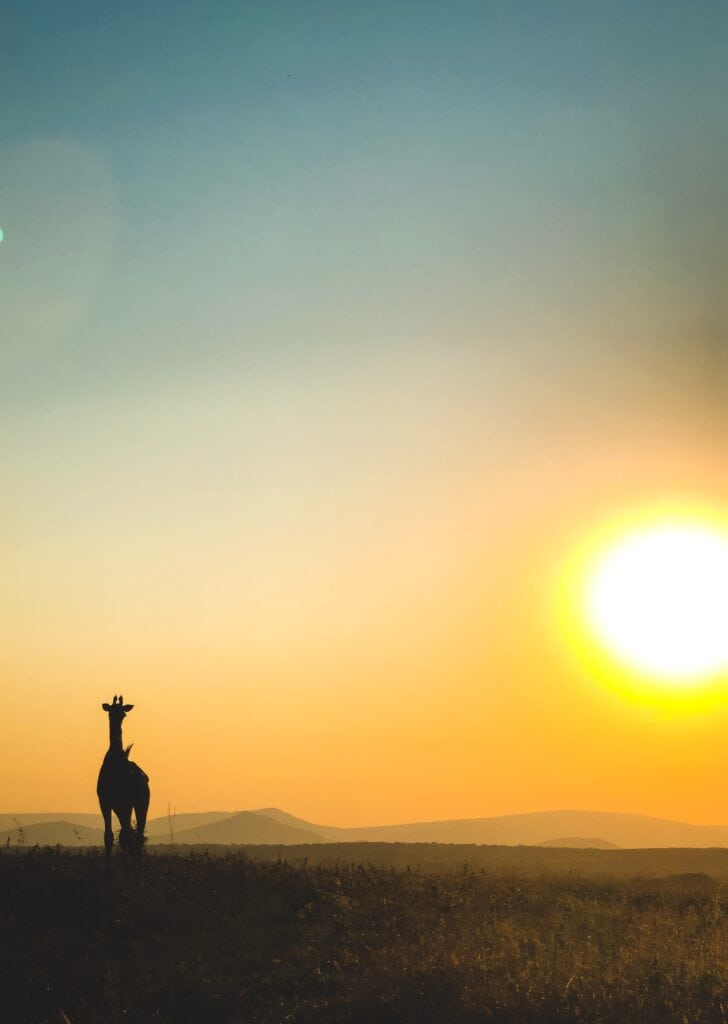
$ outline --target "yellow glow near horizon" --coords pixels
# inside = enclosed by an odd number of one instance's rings
[[[661,693],[666,700],[698,692],[728,672],[728,525],[723,517],[706,508],[657,508],[614,521],[593,534],[573,556],[562,581],[560,610],[569,641],[592,671],[617,689],[652,700]]]

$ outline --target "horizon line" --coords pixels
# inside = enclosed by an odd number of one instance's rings
[[[232,816],[243,813],[262,814],[266,811],[278,811],[309,825],[346,830],[384,828],[451,823],[522,817],[532,817],[551,814],[594,814],[648,819],[698,828],[715,829],[728,829],[728,823],[711,823],[697,822],[634,811],[606,811],[590,808],[558,807],[545,810],[512,812],[501,814],[477,815],[466,817],[419,819],[360,825],[342,825],[312,821],[277,807],[270,805],[263,808],[240,808],[233,810],[219,810],[211,809],[194,811],[184,810],[176,810],[173,814],[161,813],[150,816],[147,821],[162,819],[184,814],[222,814]],[[100,810],[96,809],[88,811],[72,810],[66,809],[62,811],[48,810],[0,811],[0,815],[10,817],[19,817],[23,815],[78,814],[102,817]],[[60,816],[59,821],[65,820]]]

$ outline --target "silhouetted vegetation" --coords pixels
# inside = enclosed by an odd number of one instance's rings
[[[728,914],[724,913],[722,884],[704,873],[695,873],[692,855],[712,856],[725,873],[725,851],[527,851],[499,848],[436,848],[429,857],[460,855],[460,864],[425,870],[377,866],[366,861],[385,854],[379,847],[314,847],[317,857],[337,853],[338,865],[276,860],[270,847],[258,861],[243,854],[155,853],[129,871],[116,855],[110,879],[104,877],[103,853],[28,848],[0,853],[2,948],[0,959],[0,1010],[7,1021],[58,1024],[62,1011],[73,1024],[140,1022],[355,1024],[595,1021],[643,1022],[724,1021],[728,1015]],[[634,853],[648,870],[654,856],[683,872],[654,879],[636,877],[637,863],[617,879],[609,861]],[[473,865],[473,852],[493,850],[503,859],[497,869]],[[583,870],[591,854],[598,854],[602,869]]]
[[[697,849],[675,848],[615,850],[469,844],[363,842],[289,845],[276,844],[175,846],[170,844],[146,847],[150,855],[176,853],[184,857],[192,850],[214,857],[242,854],[253,860],[285,860],[289,863],[332,867],[362,863],[374,866],[437,872],[459,870],[466,864],[474,870],[535,876],[565,873],[587,877],[620,878],[639,877],[662,878],[679,874],[705,874],[720,882],[728,882],[728,848]]]

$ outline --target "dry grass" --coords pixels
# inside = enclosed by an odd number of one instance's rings
[[[225,1022],[348,1022],[440,1024],[447,1022],[545,1022],[564,1021],[715,1022],[728,1020],[728,916],[724,912],[722,885],[699,873],[651,880],[575,874],[461,868],[434,872],[357,865],[319,866],[252,860],[239,854],[223,856],[157,854],[147,859],[138,873],[126,873],[119,857],[112,878],[105,881],[100,854],[28,849],[0,855],[3,948],[0,963],[0,1008],[4,1019],[37,1023],[60,1020],[60,1006],[75,1024],[124,1021]]]

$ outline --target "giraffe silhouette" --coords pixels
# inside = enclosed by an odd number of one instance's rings
[[[111,819],[112,810],[120,822],[120,846],[125,853],[139,854],[143,848],[145,827],[150,797],[149,778],[138,765],[129,760],[131,745],[125,749],[122,744],[122,723],[127,713],[132,710],[133,705],[123,703],[123,697],[114,695],[112,704],[104,703],[101,708],[108,713],[110,742],[100,770],[97,785],[97,794],[105,824],[104,838],[107,862],[111,854],[114,841]],[[136,818],[136,832],[132,829],[131,822],[132,810]]]

